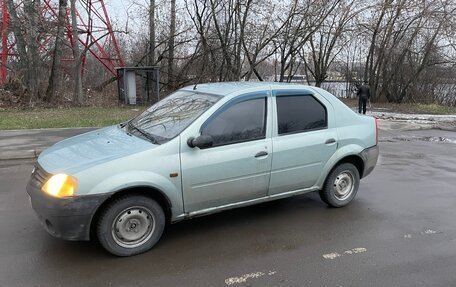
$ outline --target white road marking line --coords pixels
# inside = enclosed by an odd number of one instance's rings
[[[367,249],[365,248],[355,248],[350,251],[352,251],[356,254],[357,253],[362,253],[367,251]]]
[[[340,254],[336,252],[325,254],[322,255],[324,259],[334,260],[335,259],[344,255],[350,255],[367,252],[367,249],[365,248],[352,248],[354,249],[347,250]]]
[[[225,284],[229,286],[233,284],[238,284],[246,282],[249,279],[255,279],[264,276],[272,276],[276,274],[277,273],[274,269],[273,271],[263,272],[254,272],[242,275],[238,277],[232,277],[225,279]]]
[[[323,258],[332,260],[336,258],[342,256],[338,253],[330,253],[328,254],[323,254]]]

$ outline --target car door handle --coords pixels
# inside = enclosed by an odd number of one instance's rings
[[[268,155],[268,152],[264,151],[262,151],[258,152],[255,156],[255,158],[266,156]]]
[[[336,142],[337,141],[333,138],[326,140],[325,144],[331,144]]]

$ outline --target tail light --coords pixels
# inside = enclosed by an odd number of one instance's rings
[[[378,121],[378,120],[377,118],[373,118],[375,119],[375,123],[376,137],[376,145],[378,145],[379,137]]]

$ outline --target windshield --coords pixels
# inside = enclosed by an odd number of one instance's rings
[[[204,112],[220,99],[219,96],[188,91],[180,91],[176,92],[155,104],[129,123],[128,128],[130,132],[138,132],[140,136],[145,137],[157,144],[161,144],[168,141],[176,136]]]

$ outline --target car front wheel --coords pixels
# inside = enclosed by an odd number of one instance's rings
[[[332,207],[342,207],[350,203],[356,195],[359,187],[360,178],[358,170],[353,164],[348,163],[344,163],[337,166],[332,170],[328,176],[324,186],[320,192],[320,196],[323,201]]]
[[[136,195],[121,197],[112,201],[108,205],[102,212],[99,219],[97,227],[97,236],[102,246],[109,252],[118,256],[130,256],[145,252],[152,248],[159,240],[163,232],[165,224],[165,216],[163,210],[156,201],[148,197]]]

